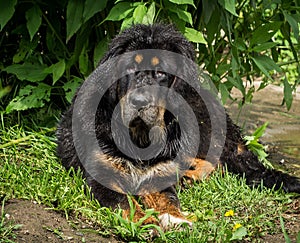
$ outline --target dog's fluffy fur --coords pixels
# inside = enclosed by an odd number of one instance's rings
[[[104,154],[96,154],[90,158],[94,159],[103,166],[109,168],[113,166],[128,175],[136,171],[137,177],[142,178],[147,171],[151,171],[155,174],[160,174],[157,179],[168,178],[168,173],[177,173],[164,168],[169,166],[177,152],[179,146],[188,149],[189,139],[185,137],[185,142],[178,143],[181,135],[176,118],[169,112],[158,106],[147,106],[148,98],[134,91],[138,80],[145,78],[154,82],[165,82],[169,88],[175,77],[168,74],[140,72],[136,73],[132,73],[119,80],[106,91],[99,104],[95,119],[95,132],[99,145],[103,147]],[[210,142],[218,146],[218,137],[211,133],[211,117],[204,102],[196,91],[177,77],[176,84],[171,87],[182,96],[192,108],[197,119],[201,136],[199,148],[196,158],[189,161],[190,168],[180,176],[193,179],[201,179],[212,171],[217,166],[227,166],[228,171],[245,177],[248,185],[263,185],[270,188],[281,188],[287,192],[300,192],[300,185],[298,179],[278,171],[265,168],[254,154],[247,149],[241,135],[240,128],[233,123],[226,114],[227,131],[223,131],[226,136],[221,155],[218,161],[207,161],[206,156]],[[108,51],[102,60],[100,65],[111,59],[127,52],[145,49],[161,49],[176,53],[194,61],[195,55],[193,46],[178,32],[171,26],[158,24],[153,26],[137,25],[125,30],[113,39]],[[75,149],[72,131],[72,119],[75,97],[73,103],[62,117],[57,130],[58,146],[58,155],[62,160],[62,164],[67,168],[73,167],[82,169],[88,185],[90,186],[95,197],[102,206],[114,208],[119,206],[125,210],[125,217],[129,209],[128,200],[123,186],[117,180],[113,190],[99,183],[85,168],[79,158],[84,149],[80,150]],[[115,107],[127,92],[132,92],[130,98],[121,103],[121,115],[125,125],[128,126],[133,143],[140,148],[146,148],[150,143],[149,132],[154,125],[157,129],[156,140],[163,140],[167,144],[162,152],[155,158],[145,161],[130,158],[119,151],[113,140],[111,128],[111,118]],[[171,225],[176,225],[183,222],[190,224],[180,213],[180,204],[173,185],[168,185],[166,189],[157,192],[153,191],[139,196],[139,202],[146,207],[154,208],[159,214],[160,224],[166,229]],[[78,117],[86,127],[86,131],[94,129],[90,126],[89,120],[91,116],[85,106],[94,96],[87,94],[82,104],[84,110]],[[180,68],[184,69],[192,79],[197,79],[197,69],[193,66]],[[134,111],[130,108],[132,102],[139,103],[145,107],[139,114],[133,115]],[[137,208],[135,219],[142,217],[143,212],[135,199],[134,201]],[[101,69],[94,77],[94,81],[101,80]],[[141,56],[136,56],[134,60],[127,60],[139,63],[143,60]],[[214,115],[218,115],[220,108],[216,105]],[[160,60],[153,59],[152,63],[156,65]],[[163,102],[163,98],[159,97],[160,102]],[[122,133],[118,135],[121,141]],[[216,103],[212,99],[212,106]],[[135,118],[131,121],[128,117]],[[114,184],[114,180],[108,183]]]

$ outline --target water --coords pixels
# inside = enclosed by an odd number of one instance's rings
[[[283,94],[283,88],[275,85],[268,85],[266,88],[255,93],[251,104],[245,106],[239,114],[237,103],[232,104],[228,103],[226,107],[233,120],[242,127],[247,135],[266,122],[270,122],[269,123],[264,136],[260,140],[269,146],[270,160],[275,163],[284,164],[287,168],[295,170],[296,174],[300,175],[300,88],[296,91],[291,109],[287,111],[286,107],[281,105]],[[233,90],[233,97],[239,97],[239,91]],[[257,82],[255,86],[259,87],[259,82]]]

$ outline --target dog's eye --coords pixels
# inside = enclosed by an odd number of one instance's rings
[[[158,71],[156,72],[155,73],[155,77],[161,79],[159,78],[163,78],[167,75],[163,72]]]
[[[136,63],[132,63],[126,67],[126,70],[128,74],[133,74],[137,72],[138,68],[137,64]]]
[[[169,87],[169,81],[166,79],[164,79],[160,81],[159,84],[160,86]]]
[[[169,86],[169,81],[168,77],[166,73],[157,71],[155,74],[155,79],[156,77],[158,84],[159,82],[159,85],[167,87]]]
[[[128,69],[127,67],[127,72],[128,74],[132,74],[136,72],[136,68],[134,67],[129,67]]]

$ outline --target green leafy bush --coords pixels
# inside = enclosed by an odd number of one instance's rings
[[[289,110],[293,100],[292,92],[300,82],[299,75],[300,71],[299,58],[299,40],[300,4],[299,0],[194,0],[153,0],[145,1],[69,0],[37,1],[11,0],[0,2],[0,91],[1,105],[7,113],[14,111],[21,111],[33,108],[65,106],[69,103],[77,87],[88,74],[94,69],[107,48],[108,41],[121,30],[138,23],[149,24],[156,22],[174,23],[179,30],[191,41],[195,43],[198,55],[197,60],[202,67],[209,72],[225,103],[230,97],[231,88],[236,87],[243,95],[240,104],[251,101],[255,89],[253,80],[258,76],[263,76],[260,89],[271,83],[276,82],[284,86],[283,100]],[[287,71],[294,75],[285,75]],[[280,57],[283,52],[285,57]]]

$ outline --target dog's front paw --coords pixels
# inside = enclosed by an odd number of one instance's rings
[[[158,216],[159,220],[159,222],[163,230],[166,231],[170,229],[180,229],[182,226],[187,225],[191,228],[192,228],[193,224],[192,222],[184,218],[178,217],[176,217],[168,213],[165,213]]]

